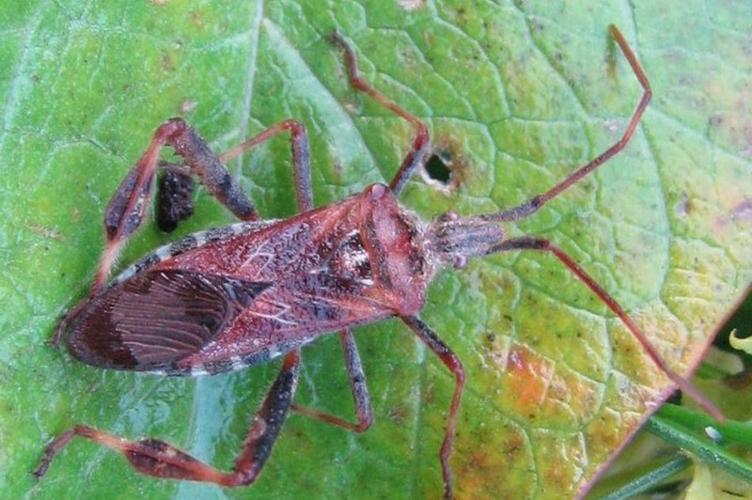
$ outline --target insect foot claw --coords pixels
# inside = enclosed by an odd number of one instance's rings
[[[54,336],[44,342],[46,346],[56,350],[59,349],[60,343],[60,337],[56,332]]]
[[[62,337],[63,332],[67,323],[68,315],[64,315],[60,320],[55,329],[53,336],[44,343],[49,347],[57,350],[59,348]]]
[[[45,456],[31,473],[35,481],[39,481],[43,477],[47,471],[49,467],[50,461]]]
[[[339,45],[343,42],[343,38],[342,37],[337,30],[333,30],[327,37],[327,40],[331,43],[335,45]]]
[[[69,430],[56,437],[46,446],[42,457],[39,463],[32,473],[38,481],[47,471],[52,461],[59,451],[67,445],[76,434],[76,430]]]

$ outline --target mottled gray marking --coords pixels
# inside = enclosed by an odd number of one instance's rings
[[[174,243],[170,247],[170,255],[172,256],[183,253],[187,251],[198,247],[199,243],[195,235],[189,235]]]
[[[230,359],[231,365],[231,369],[234,371],[241,369],[245,366],[246,366],[241,356],[234,356]]]
[[[142,258],[126,268],[111,281],[110,286],[124,282],[133,276],[146,270],[167,259],[200,247],[208,243],[217,241],[241,234],[252,234],[278,221],[279,220],[267,220],[263,221],[252,221],[235,223],[231,225],[211,229],[190,234],[175,242],[159,247],[153,252]]]
[[[317,337],[310,337],[300,341],[279,343],[252,353],[247,355],[239,355],[233,356],[228,359],[200,363],[187,367],[179,367],[174,365],[166,369],[152,370],[146,373],[167,376],[203,376],[212,375],[234,371],[238,371],[247,367],[263,363],[277,357],[288,353],[294,349],[306,345],[312,341]]]
[[[226,239],[227,237],[235,235],[235,233],[231,226],[225,226],[223,227],[212,228],[206,231],[206,235],[207,241],[216,241]]]
[[[280,348],[276,346],[273,346],[268,349],[269,359],[278,357],[281,353],[281,352]]]
[[[209,375],[212,373],[202,364],[195,364],[189,368],[189,372],[191,376],[202,376]]]
[[[193,233],[192,235],[196,243],[196,247],[198,247],[203,246],[206,242],[206,236],[204,231],[200,231],[202,232]]]
[[[136,265],[132,265],[127,268],[122,272],[114,279],[110,285],[111,286],[115,284],[121,283],[126,281],[136,274],[137,270],[138,269]]]
[[[157,253],[152,253],[135,262],[121,273],[112,281],[110,286],[126,281],[134,275],[159,263],[160,259]]]
[[[153,253],[156,255],[160,262],[163,261],[172,256],[172,252],[171,252],[173,245],[168,245],[160,247]]]

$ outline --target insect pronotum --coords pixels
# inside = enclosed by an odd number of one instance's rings
[[[631,138],[651,97],[648,80],[621,33],[613,25],[610,30],[644,91],[622,137],[606,151],[545,192],[516,207],[494,213],[463,217],[451,212],[425,223],[396,200],[413,171],[424,166],[431,152],[428,128],[420,119],[400,107],[359,75],[355,53],[340,35],[334,32],[330,40],[342,50],[350,84],[410,123],[414,131],[413,143],[389,185],[375,184],[346,199],[321,208],[313,208],[307,133],[304,125],[288,118],[222,155],[216,155],[187,123],[178,117],[159,125],[148,147],[116,191],[105,212],[106,244],[89,296],[69,311],[59,324],[52,342],[58,344],[65,332],[70,353],[81,361],[104,368],[142,371],[168,375],[201,375],[239,369],[283,355],[282,367],[256,415],[231,472],[223,472],[162,441],[153,439],[130,441],[86,425],[76,425],[49,443],[34,474],[41,478],[55,456],[77,435],[121,452],[138,472],[158,477],[209,482],[224,486],[248,485],[257,479],[290,408],[303,414],[357,432],[365,431],[374,420],[369,395],[351,327],[398,316],[450,371],[456,380],[440,454],[445,496],[453,495],[450,459],[465,378],[462,362],[428,325],[419,318],[428,284],[442,267],[463,267],[468,259],[511,250],[534,250],[552,253],[626,325],[647,354],[670,379],[717,417],[721,414],[684,379],[670,369],[623,308],[570,257],[551,242],[534,236],[506,239],[503,223],[527,217],[621,151]],[[169,227],[193,211],[184,205],[191,188],[184,183],[187,173],[197,176],[209,191],[243,222],[192,234],[141,259],[107,282],[113,263],[124,243],[144,223],[157,169],[161,166],[178,176],[173,202],[166,195]],[[286,220],[259,220],[253,205],[222,164],[281,132],[290,132],[298,215]],[[293,403],[302,346],[328,332],[339,332],[357,415],[357,424]],[[159,152],[163,146],[171,146],[185,163],[178,165],[159,162]]]

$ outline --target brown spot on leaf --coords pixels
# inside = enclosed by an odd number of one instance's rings
[[[190,13],[190,17],[193,24],[198,27],[201,27],[205,24],[204,17],[200,12],[195,11],[191,11]]]
[[[471,441],[464,442],[460,439],[458,445],[457,475],[456,494],[458,498],[526,498],[536,480],[530,475],[536,470],[531,462],[530,450],[523,433],[515,425],[492,419],[487,427],[479,429]],[[510,488],[506,494],[494,486],[499,474],[504,474],[505,480]],[[470,442],[477,443],[479,439],[484,443],[484,447],[469,446]],[[515,492],[514,496],[508,494],[508,492]]]
[[[433,404],[436,400],[436,388],[434,383],[428,383],[425,387],[421,394],[421,398],[422,404],[429,406]]]
[[[64,239],[62,235],[59,230],[52,228],[40,225],[32,224],[26,224],[27,229],[28,229],[34,233],[47,239],[60,240]]]
[[[616,430],[622,428],[624,424],[622,417],[618,412],[607,407],[590,425],[588,431],[588,439],[593,443],[597,443],[597,446],[605,450],[618,448],[622,444],[623,438]]]
[[[337,181],[341,181],[341,180],[343,176],[343,169],[341,161],[337,158],[335,157],[332,161],[332,165],[335,177]]]
[[[173,59],[172,55],[166,53],[162,55],[161,60],[161,64],[163,69],[167,71],[173,71],[175,68],[175,63]]]
[[[392,408],[388,411],[388,416],[395,424],[399,426],[403,424],[406,418],[407,412],[404,406],[399,405]]]
[[[479,451],[475,451],[470,454],[468,461],[468,465],[474,468],[481,468],[485,465],[487,458],[487,454]]]
[[[553,371],[551,364],[538,356],[532,351],[523,346],[513,345],[508,354],[507,367],[507,376],[505,382],[506,388],[510,393],[510,399],[517,407],[517,411],[521,414],[533,417],[544,400]]]
[[[504,445],[502,449],[503,454],[512,460],[515,460],[518,455],[522,452],[524,452],[524,447],[525,443],[521,435],[516,434],[512,434],[511,438],[510,438],[503,443]]]

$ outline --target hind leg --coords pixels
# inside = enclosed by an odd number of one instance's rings
[[[246,485],[255,481],[269,455],[288,412],[297,383],[299,358],[298,351],[292,351],[285,359],[281,370],[266,396],[261,408],[254,418],[236,460],[232,472],[224,472],[200,461],[189,454],[161,440],[151,439],[132,441],[83,425],[77,425],[60,435],[47,446],[39,464],[32,474],[40,479],[47,471],[54,457],[77,435],[119,452],[129,461],[133,468],[144,474],[162,478],[208,482],[228,487]]]
[[[298,209],[304,212],[313,208],[307,134],[303,125],[293,120],[284,120],[221,156],[216,155],[191,127],[181,119],[173,119],[160,126],[143,155],[121,183],[109,204],[105,216],[107,243],[97,275],[92,286],[91,295],[96,294],[103,286],[122,245],[143,223],[151,195],[155,172],[160,163],[157,157],[162,146],[171,146],[185,161],[185,165],[166,165],[180,175],[191,173],[197,176],[214,196],[238,217],[244,220],[255,220],[257,216],[253,205],[224,167],[223,162],[241,153],[281,132],[290,131]],[[301,352],[296,348],[285,357],[281,371],[272,385],[248,432],[232,472],[222,472],[163,441],[154,439],[130,441],[85,425],[77,425],[55,438],[47,447],[34,475],[39,478],[45,474],[53,458],[76,436],[83,437],[122,453],[137,471],[158,477],[210,482],[225,486],[238,486],[252,483],[260,472],[269,455],[288,412],[297,383]],[[67,322],[77,314],[88,301],[87,298],[68,313],[58,326],[52,343],[57,344]]]

